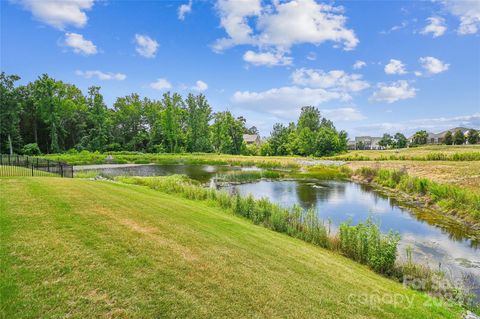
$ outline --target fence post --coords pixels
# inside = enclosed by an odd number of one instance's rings
[[[62,179],[64,177],[64,173],[63,166],[60,162],[58,162],[59,168],[60,166],[61,174]]]
[[[31,171],[33,177],[34,175],[34,164],[32,160],[31,167]]]
[[[9,153],[8,155],[8,161],[9,167],[11,164],[11,157]]]

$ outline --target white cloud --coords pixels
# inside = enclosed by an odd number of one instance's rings
[[[292,63],[292,58],[286,56],[281,52],[258,52],[258,53],[248,50],[243,56],[243,60],[247,62],[257,66],[262,65],[270,66],[289,65]]]
[[[94,4],[94,0],[22,0],[18,1],[23,5],[24,8],[30,11],[35,18],[62,31],[68,24],[79,28],[84,27],[87,22],[88,18],[85,11],[90,10]]]
[[[321,113],[327,118],[333,121],[336,121],[341,122],[339,121],[347,122],[358,121],[366,119],[366,116],[365,116],[357,109],[349,107],[345,107],[347,108],[327,109],[321,109]]]
[[[353,69],[357,70],[362,68],[366,66],[367,65],[366,62],[359,60],[357,60],[353,65]]]
[[[445,20],[441,17],[430,17],[426,19],[428,23],[420,33],[425,34],[432,33],[433,37],[438,37],[443,35],[447,29],[446,25],[445,24]]]
[[[385,64],[384,70],[386,74],[404,74],[406,73],[405,66],[400,60],[392,59],[391,58],[389,62],[386,66]]]
[[[333,70],[326,73],[322,70],[301,68],[294,71],[291,76],[293,83],[297,85],[317,88],[330,89],[331,91],[350,92],[357,92],[365,89],[369,87],[368,82],[362,80],[362,75],[356,74],[349,74],[341,70]]]
[[[192,9],[192,0],[188,0],[190,1],[186,4],[182,4],[178,9],[178,19],[183,20],[185,19],[185,15],[190,13]]]
[[[386,31],[384,30],[379,32],[382,34],[389,34],[396,31],[406,28],[408,26],[409,22],[404,20],[400,23],[402,24],[396,25],[392,27]]]
[[[161,90],[159,91],[171,89],[172,87],[171,83],[166,79],[164,78],[160,78],[156,81],[149,84],[150,87],[156,90]]]
[[[147,58],[151,58],[155,57],[157,49],[158,49],[159,45],[157,41],[146,35],[135,34],[135,38],[136,46],[136,51],[142,56]]]
[[[447,64],[436,58],[428,56],[429,57],[420,57],[419,61],[423,68],[426,70],[428,74],[432,75],[433,74],[437,74],[448,70],[450,64]]]
[[[88,79],[93,78],[91,77],[96,77],[101,80],[116,80],[121,81],[126,79],[126,75],[121,73],[115,73],[107,72],[107,73],[97,70],[90,70],[84,71],[78,70],[74,72],[76,75],[84,77]]]
[[[284,86],[286,87],[274,88],[264,91],[255,92],[247,91],[236,91],[232,97],[232,102],[243,108],[249,108],[253,110],[267,112],[276,116],[292,119],[296,116],[302,106],[309,105],[317,106],[325,102],[336,100],[344,101],[349,100],[349,96],[339,92],[333,92],[320,88],[302,88],[295,86]]]
[[[453,15],[457,16],[460,20],[460,24],[458,29],[458,33],[462,35],[473,34],[477,33],[480,28],[480,1],[476,0],[468,0],[464,1],[454,0],[443,0],[443,3],[449,12]]]
[[[410,86],[408,82],[403,80],[400,80],[389,84],[383,83],[379,83],[377,86],[377,91],[373,93],[373,95],[368,99],[371,101],[392,103],[400,100],[407,99],[415,97],[416,93],[416,89]]]
[[[261,0],[218,0],[216,8],[221,20],[220,24],[225,30],[229,37],[218,39],[212,48],[217,52],[238,45],[251,45],[259,47],[265,50],[274,48],[283,52],[287,51],[294,45],[304,43],[319,45],[324,42],[331,41],[337,44],[342,44],[345,50],[350,50],[356,47],[359,41],[355,35],[354,31],[345,27],[347,18],[342,13],[343,8],[319,3],[313,0],[294,0],[287,2],[274,1],[271,5],[262,6]]]
[[[199,92],[203,92],[207,90],[208,88],[208,84],[203,81],[199,80],[197,82],[196,80],[195,86],[191,87],[193,88],[191,89]]]
[[[72,48],[75,53],[77,53],[87,55],[93,55],[97,53],[97,48],[93,43],[93,42],[84,38],[83,35],[75,33],[66,33],[65,35],[65,39],[64,44],[67,46]]]

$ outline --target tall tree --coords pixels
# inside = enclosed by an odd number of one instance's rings
[[[416,132],[413,137],[413,144],[418,145],[423,145],[427,143],[428,134],[425,130],[421,130]]]
[[[464,134],[461,130],[457,130],[454,134],[453,138],[455,146],[456,145],[461,145],[465,144],[466,139]]]
[[[184,140],[184,122],[185,114],[184,103],[180,95],[176,93],[172,95],[168,92],[163,95],[162,103],[163,107],[162,120],[162,128],[165,146],[168,152],[173,153],[180,151]]]
[[[18,92],[15,87],[14,83],[20,79],[20,77],[16,75],[8,75],[4,72],[1,72],[0,77],[0,100],[1,104],[0,113],[0,154],[3,149],[8,149],[10,154],[13,154],[14,148],[19,149],[21,136],[20,135],[20,109],[21,105]],[[4,141],[6,141],[7,147],[3,148]]]
[[[298,120],[297,129],[301,131],[302,129],[307,128],[308,128],[313,132],[317,131],[319,129],[321,120],[320,113],[318,109],[312,106],[305,106],[301,108],[301,112],[300,116]]]
[[[96,86],[92,86],[88,88],[87,107],[88,112],[87,121],[87,131],[82,144],[92,151],[103,151],[110,142],[112,137],[111,132],[111,121],[107,107],[104,101],[103,96],[100,92],[100,87]]]
[[[131,95],[119,98],[118,97],[114,105],[114,133],[116,141],[122,145],[126,150],[137,151],[142,151],[146,149],[148,141],[148,135],[146,131],[145,120],[143,112],[143,104],[138,94],[131,94]]]
[[[408,140],[405,136],[404,134],[397,132],[394,136],[394,144],[396,148],[406,148],[408,144]]]
[[[453,135],[451,131],[447,131],[445,134],[444,139],[444,143],[447,145],[452,145],[453,143]]]
[[[378,145],[383,146],[381,147],[387,148],[393,144],[393,139],[391,135],[386,133],[385,133],[378,143]]]
[[[207,152],[211,150],[211,147],[209,137],[209,122],[212,118],[212,110],[204,95],[193,96],[193,94],[189,94],[186,100],[186,128],[187,126],[186,139],[187,151],[192,152]]]
[[[468,137],[467,139],[469,144],[477,144],[479,140],[479,131],[474,129],[470,129],[468,132]]]

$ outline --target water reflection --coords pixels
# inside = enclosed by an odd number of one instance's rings
[[[376,192],[370,187],[349,182],[333,181],[310,181],[290,180],[288,181],[262,181],[242,185],[228,186],[229,190],[244,195],[251,194],[257,198],[265,197],[283,206],[288,207],[297,204],[306,209],[313,207],[322,219],[332,221],[333,229],[346,220],[351,219],[354,224],[371,217],[378,221],[383,232],[394,230],[399,232],[402,237],[399,253],[403,255],[407,246],[412,246],[415,259],[436,268],[440,267],[457,276],[467,273],[480,279],[480,256],[478,238],[474,240],[467,235],[471,232],[454,223],[444,221],[441,216],[433,212],[419,212],[402,206],[393,199],[381,193]]]

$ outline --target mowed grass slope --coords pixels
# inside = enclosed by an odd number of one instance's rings
[[[223,317],[409,318],[459,318],[460,309],[431,305],[425,295],[405,289],[399,284],[375,274],[365,267],[331,252],[261,227],[202,203],[187,200],[143,187],[110,182],[69,179],[24,177],[0,179],[1,275],[1,316],[5,318],[96,318]],[[356,303],[362,296],[382,297],[377,303]],[[405,296],[414,301],[410,308],[405,301]],[[398,305],[392,304],[397,297]]]

